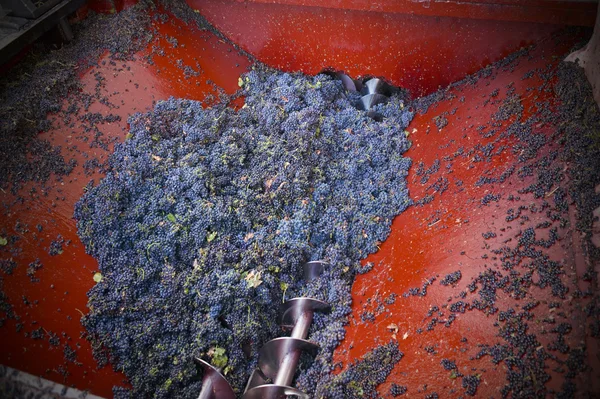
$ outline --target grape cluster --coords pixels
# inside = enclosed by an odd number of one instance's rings
[[[480,378],[478,376],[474,375],[467,375],[469,376],[464,376],[462,380],[462,385],[465,390],[465,393],[470,396],[474,396],[476,393],[478,386],[480,382]]]
[[[337,375],[327,375],[319,381],[313,397],[333,399],[358,398],[378,398],[376,387],[385,380],[395,365],[401,360],[404,355],[399,349],[396,342],[391,342],[378,347],[369,352],[359,360],[348,366],[346,370]]]
[[[441,365],[442,365],[444,369],[448,371],[457,369],[457,367],[454,361],[445,358],[441,360]]]
[[[236,111],[221,103],[205,109],[197,101],[171,99],[158,103],[152,112],[131,117],[129,139],[117,146],[108,163],[106,176],[96,187],[88,186],[75,211],[79,234],[88,252],[98,260],[102,280],[88,292],[90,313],[82,320],[96,348],[104,345],[116,369],[123,370],[131,381],[133,397],[197,397],[198,391],[197,373],[190,358],[194,353],[219,364],[238,393],[256,364],[258,349],[268,340],[281,334],[276,323],[280,302],[295,295],[309,295],[333,304],[330,314],[316,315],[309,337],[322,347],[316,359],[298,378],[298,385],[311,395],[330,376],[333,350],[343,338],[350,307],[350,287],[355,274],[361,270],[360,260],[377,249],[377,244],[388,236],[392,219],[410,204],[405,180],[411,161],[401,155],[411,146],[403,131],[412,117],[398,96],[376,107],[384,119],[376,121],[354,107],[354,99],[339,82],[326,75],[309,76],[284,73],[257,67],[239,79],[246,105]],[[302,279],[302,263],[312,259],[326,259],[333,265],[322,277],[306,284]],[[97,352],[104,360],[107,353]]]
[[[455,285],[462,277],[462,274],[460,270],[447,274],[439,283],[445,286],[451,285]]]
[[[48,250],[49,255],[53,256],[61,254],[63,251],[63,244],[65,244],[65,241],[61,235],[59,234],[55,240],[51,241],[50,246]]]
[[[405,394],[408,390],[406,386],[399,385],[394,383],[393,382],[390,388],[390,395],[393,397],[397,397]]]

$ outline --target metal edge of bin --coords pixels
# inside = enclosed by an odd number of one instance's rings
[[[22,48],[38,39],[45,33],[57,25],[61,19],[74,12],[82,6],[86,0],[63,0],[37,19],[30,22],[24,25],[24,29],[0,39],[0,66],[9,61],[13,56],[17,55]]]

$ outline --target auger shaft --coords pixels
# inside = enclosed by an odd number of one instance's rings
[[[205,374],[202,381],[202,389],[198,398],[199,399],[212,399],[214,395],[213,393],[212,380],[209,376]]]
[[[296,323],[292,331],[291,336],[293,338],[305,339],[308,335],[308,332],[313,319],[314,312],[310,310],[306,310],[301,314]]]
[[[242,399],[283,399],[289,396],[304,399],[308,399],[307,395],[301,391],[291,386],[301,354],[306,351],[314,352],[318,349],[318,345],[306,340],[312,323],[315,311],[325,311],[329,309],[329,305],[325,302],[313,298],[299,297],[286,301],[282,306],[281,325],[292,329],[290,336],[276,338],[266,343],[261,350],[259,357],[258,367],[251,376]],[[201,392],[198,399],[235,399],[235,394],[219,370],[201,359],[195,358],[197,365],[203,369],[204,373]],[[304,264],[304,279],[309,281],[320,276],[326,263],[322,261],[312,261]],[[268,379],[273,380],[272,384],[267,383]]]
[[[290,386],[302,351],[298,349],[292,351],[285,356],[280,364],[280,368],[274,381],[274,385]],[[313,319],[313,311],[305,311],[299,317],[292,331],[291,338],[305,339],[308,335],[308,332]]]
[[[329,309],[329,304],[313,298],[300,297],[287,300],[282,306],[280,325],[292,329],[290,336],[276,338],[266,343],[261,349],[258,362],[258,367],[251,377],[242,399],[283,399],[289,396],[309,399],[306,394],[291,386],[301,354],[306,351],[313,352],[318,349],[318,345],[306,340],[312,322],[315,311],[325,311]],[[313,261],[304,264],[304,275],[306,282],[319,277],[323,271],[326,263],[322,261]],[[272,384],[267,383],[268,379],[273,380]]]

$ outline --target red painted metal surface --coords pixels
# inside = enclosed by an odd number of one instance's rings
[[[18,193],[26,199],[22,204],[14,204],[15,197],[6,192],[0,192],[0,203],[10,209],[8,214],[0,220],[0,231],[6,230],[9,235],[17,235],[21,238],[14,246],[22,248],[22,253],[13,258],[19,265],[10,276],[3,276],[5,292],[24,326],[21,332],[16,331],[16,321],[10,320],[0,331],[0,363],[24,371],[106,397],[112,397],[112,385],[123,385],[124,376],[107,367],[97,371],[90,344],[79,336],[84,332],[80,322],[81,315],[88,312],[86,292],[94,285],[93,275],[97,268],[97,261],[87,254],[77,236],[75,222],[72,218],[74,204],[83,193],[83,188],[91,178],[99,179],[99,175],[85,176],[83,165],[86,159],[76,152],[70,152],[66,149],[74,145],[91,157],[106,159],[108,153],[98,148],[90,149],[83,128],[67,129],[58,118],[50,116],[55,122],[55,128],[41,136],[53,144],[62,146],[65,157],[76,157],[78,165],[70,176],[62,182],[50,184],[49,196],[39,195],[43,188],[38,184],[30,184]],[[94,93],[96,83],[95,74],[99,73],[106,79],[100,90],[112,104],[119,104],[119,109],[111,109],[97,102],[92,104],[89,111],[121,116],[121,121],[99,126],[105,137],[123,140],[128,129],[127,121],[128,115],[150,109],[154,102],[171,96],[202,100],[209,94],[216,95],[214,87],[205,82],[209,79],[230,94],[238,89],[238,77],[249,66],[249,61],[211,33],[201,32],[173,18],[167,23],[154,22],[159,31],[153,42],[137,57],[137,61],[126,63],[131,70],[106,63],[81,74],[81,82],[86,92]],[[63,247],[64,253],[51,257],[47,252],[50,244],[59,234],[72,243]],[[183,70],[175,65],[179,58],[186,65],[201,64],[202,72],[199,76],[186,79]],[[35,273],[40,282],[32,283],[26,273],[28,264],[37,258],[41,260],[44,267]],[[77,351],[77,365],[66,362],[63,356],[63,346],[66,342]],[[151,66],[143,56],[151,51],[152,45],[158,45],[165,49],[165,56],[155,55]],[[37,341],[24,336],[24,332],[29,332],[40,327],[44,328],[45,336]],[[47,341],[52,332],[60,337],[61,345],[53,348]],[[166,35],[177,38],[179,45],[174,49],[165,39]],[[17,221],[28,228],[26,232],[16,232],[15,227]],[[11,257],[8,247],[0,247],[2,258]],[[37,223],[43,226],[43,232],[36,231]],[[31,188],[37,188],[37,194],[30,194]],[[24,304],[24,295],[31,305]],[[65,379],[64,371],[70,373]]]
[[[376,1],[364,0],[348,0],[344,1],[334,0],[247,0],[244,2],[251,3],[278,4],[292,6],[325,7],[346,10],[422,15],[437,17],[441,16],[506,21],[512,21],[561,24],[584,26],[593,26],[594,16],[598,1],[519,0],[449,0],[445,1],[425,0],[380,0]]]
[[[503,101],[510,86],[522,97],[526,119],[537,102],[556,103],[553,93],[545,89],[539,77],[521,80],[527,72],[537,68],[555,67],[574,40],[568,40],[560,45],[547,39],[528,57],[521,57],[515,67],[494,73],[488,78],[449,91],[451,97],[433,106],[424,114],[418,114],[408,127],[413,145],[405,155],[430,167],[436,159],[441,161],[440,169],[424,185],[415,173],[416,163],[409,172],[409,192],[415,202],[427,195],[434,195],[433,201],[423,206],[412,206],[394,220],[391,234],[377,252],[365,260],[376,265],[372,271],[357,278],[353,287],[353,312],[346,338],[336,352],[336,359],[346,365],[378,345],[396,339],[405,355],[379,391],[386,394],[391,383],[406,385],[411,397],[436,392],[442,397],[456,397],[464,394],[460,378],[455,378],[439,364],[442,358],[454,359],[464,375],[482,373],[477,397],[501,397],[500,390],[505,384],[505,365],[494,366],[489,357],[478,360],[471,359],[480,349],[477,344],[493,344],[503,342],[498,336],[497,315],[489,316],[476,311],[459,314],[450,328],[439,325],[432,331],[427,331],[427,312],[435,305],[439,306],[460,300],[457,295],[471,280],[488,267],[503,272],[491,251],[511,239],[515,242],[521,231],[546,220],[546,215],[526,212],[528,219],[506,220],[507,210],[522,205],[539,207],[552,193],[541,199],[518,192],[533,182],[535,177],[521,179],[514,175],[502,183],[476,187],[475,182],[488,171],[494,171],[494,177],[516,164],[520,152],[504,151],[489,162],[480,162],[471,156],[460,156],[452,161],[445,161],[463,147],[465,153],[492,142],[497,136],[486,139],[477,132],[476,127],[486,124],[498,109],[498,103],[490,102],[490,94],[497,89],[500,94],[496,100]],[[580,234],[576,229],[575,209],[572,204],[570,227],[559,229],[560,243],[542,251],[552,259],[565,265],[570,292],[587,289],[589,284],[581,279],[587,265],[582,255]],[[545,328],[539,319],[554,313],[545,306],[549,302],[558,300],[548,291],[532,287],[527,300],[517,300],[501,292],[496,304],[501,310],[511,306],[517,309],[530,300],[543,302],[534,312],[538,322],[531,322],[529,332],[538,333]],[[557,322],[566,321],[577,327],[567,336],[567,344],[576,347],[586,340],[585,319],[580,303],[568,299],[561,302],[564,317],[556,316]],[[377,313],[377,307],[391,292],[400,296],[394,304],[379,312],[374,323],[361,322],[360,316],[365,310]],[[457,270],[462,271],[462,278],[455,289],[439,285],[440,278]],[[434,276],[438,280],[429,287],[426,296],[401,297],[411,288],[420,287]],[[600,379],[596,355],[592,348],[589,361],[596,366],[594,373],[584,384],[592,382],[597,390]],[[448,178],[450,188],[440,195],[431,185],[437,178]],[[550,137],[557,126],[539,124],[534,131]],[[554,375],[547,387],[560,390],[564,376]],[[501,196],[500,201],[482,205],[482,197],[488,193]],[[444,114],[449,123],[440,130],[436,127],[435,118]],[[517,143],[514,137],[497,142],[496,148],[505,145],[511,148]],[[553,143],[540,153],[540,157],[561,146]],[[494,127],[501,133],[514,118]],[[430,344],[438,353],[432,356],[423,349]],[[538,334],[538,339],[546,345],[552,337]],[[486,240],[482,234],[493,231],[497,236]],[[399,326],[396,333],[388,328],[392,324]],[[521,198],[517,201],[508,200],[510,194]],[[476,293],[466,297],[466,303],[476,297]],[[441,308],[447,318],[450,311]],[[468,342],[461,342],[461,337],[467,337]]]
[[[385,77],[394,84],[408,89],[416,96],[430,93],[464,77],[524,46],[534,43],[558,28],[553,25],[519,22],[497,21],[450,17],[436,17],[395,13],[367,12],[335,8],[294,6],[253,2],[242,3],[224,0],[187,0],[191,7],[196,9],[229,38],[263,62],[278,69],[316,74],[326,68],[342,70],[354,77],[365,75]]]

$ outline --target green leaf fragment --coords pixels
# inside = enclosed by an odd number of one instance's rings
[[[94,282],[98,283],[102,281],[103,277],[101,273],[100,272],[96,272],[93,276],[93,278]]]
[[[216,347],[212,349],[212,355],[211,357],[212,361],[212,365],[219,369],[224,369],[228,362],[228,357],[224,348]]]
[[[3,237],[0,237],[0,246],[4,246],[7,245],[8,241],[7,238]]]

